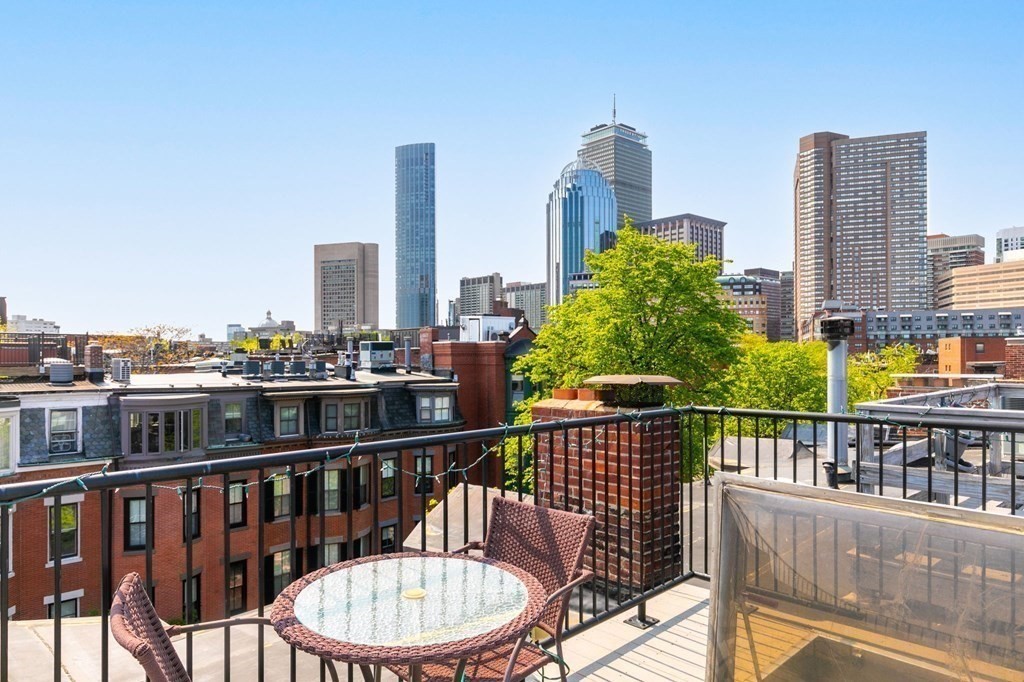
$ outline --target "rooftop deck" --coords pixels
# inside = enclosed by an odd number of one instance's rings
[[[632,680],[647,682],[704,682],[707,635],[708,588],[702,580],[692,580],[652,598],[647,604],[647,614],[661,622],[643,631],[623,622],[625,615],[605,621],[565,640],[565,656],[572,670],[571,680],[605,681]],[[11,658],[11,680],[18,681],[51,679],[53,652],[53,622],[44,621],[12,621],[10,627],[10,647],[19,654]],[[63,679],[72,682],[82,682],[100,679],[100,622],[98,618],[68,619],[62,626]],[[193,634],[193,671],[195,680],[223,679],[223,632],[214,630]],[[242,680],[256,680],[257,625],[233,628],[231,636],[232,677]],[[289,648],[268,626],[264,633],[266,680],[288,679],[290,663]],[[142,670],[126,651],[113,645],[110,650],[110,681],[115,682],[136,682],[143,679]],[[297,679],[319,679],[319,660],[301,652],[296,652]],[[185,637],[180,636],[174,640],[184,661]],[[552,666],[545,674],[557,676],[557,669]],[[342,680],[347,678],[343,667],[338,667]]]

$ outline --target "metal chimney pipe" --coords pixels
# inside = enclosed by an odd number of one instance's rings
[[[821,335],[827,343],[827,411],[831,414],[843,414],[847,413],[848,395],[848,379],[847,374],[848,338],[854,333],[854,320],[847,318],[834,317],[821,319]],[[848,462],[849,441],[848,436],[849,424],[836,422],[828,424],[827,441],[827,451],[829,459],[834,465],[839,480],[844,480],[850,470]]]
[[[832,414],[846,413],[848,398],[848,385],[847,368],[848,342],[845,338],[840,340],[828,340],[827,371],[827,411]],[[839,467],[847,465],[848,455],[848,425],[845,423],[829,424],[827,442],[829,459]]]
[[[411,373],[411,339],[406,337],[404,344],[404,350],[405,358],[404,362],[406,371],[406,373]]]

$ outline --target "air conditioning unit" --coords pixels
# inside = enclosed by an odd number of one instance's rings
[[[71,453],[77,451],[77,434],[73,432],[67,433],[58,433],[51,436],[50,446],[49,450],[51,454],[56,454]]]
[[[114,382],[129,383],[131,378],[131,360],[127,358],[113,358],[111,368],[111,377]]]

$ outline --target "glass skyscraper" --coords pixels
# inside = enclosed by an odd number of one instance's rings
[[[396,279],[396,328],[412,328],[435,325],[436,313],[435,201],[435,145],[431,143],[419,143],[396,147],[395,160]]]
[[[614,243],[614,235],[617,230],[617,206],[615,194],[596,164],[581,156],[564,168],[549,197],[547,208],[547,296],[550,305],[558,305],[569,291],[569,276],[585,272],[584,255],[587,251],[600,252]]]

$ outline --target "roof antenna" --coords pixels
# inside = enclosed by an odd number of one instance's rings
[[[616,123],[616,96],[613,92],[613,111],[612,122],[614,126]]]

